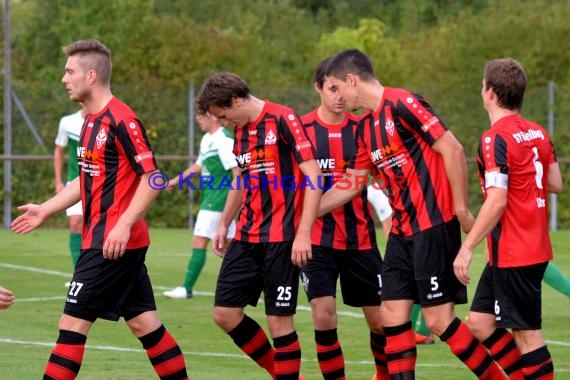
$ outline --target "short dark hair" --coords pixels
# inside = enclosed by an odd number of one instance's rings
[[[315,85],[320,89],[322,89],[326,77],[325,72],[326,67],[327,65],[333,57],[329,56],[321,61],[317,66],[314,72],[312,80],[313,84],[317,84]]]
[[[527,84],[527,78],[524,70],[521,64],[512,58],[493,59],[486,64],[484,75],[484,85],[487,90],[492,89],[498,99],[498,106],[511,110],[520,110],[522,106]]]
[[[197,95],[196,102],[196,111],[200,114],[206,114],[213,105],[221,108],[230,108],[232,105],[232,99],[237,98],[248,98],[251,93],[247,84],[242,78],[235,74],[227,72],[221,72],[212,75],[203,83]]]
[[[94,39],[90,39],[86,40],[78,40],[66,46],[61,50],[69,57],[76,55],[80,55],[82,58],[82,65],[85,69],[97,71],[97,77],[102,84],[109,85],[110,81],[112,68],[111,53],[109,49],[99,41]]]
[[[341,52],[332,57],[326,66],[325,73],[326,76],[333,76],[344,81],[348,73],[357,75],[364,81],[368,81],[376,78],[372,64],[366,54],[356,49],[349,49]]]

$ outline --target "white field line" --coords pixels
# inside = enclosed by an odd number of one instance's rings
[[[212,357],[216,357],[240,359],[250,360],[249,357],[242,354],[237,354],[213,352],[185,352],[183,356]],[[86,345],[86,348],[93,350],[144,353],[144,349],[140,349],[124,347],[93,345]],[[19,345],[26,345],[48,347],[53,347],[54,343],[17,340],[11,339],[0,338],[0,343]],[[464,366],[459,363],[455,364],[427,363],[417,363],[415,367],[436,368],[461,368]],[[352,365],[363,365],[370,366],[374,364],[374,362],[370,360],[353,361],[347,360],[346,363]],[[560,368],[556,368],[557,373],[565,372],[570,372],[570,369]],[[316,359],[307,359],[303,358],[302,361],[307,362],[316,362]]]
[[[3,267],[12,269],[28,271],[50,275],[59,276],[70,278],[71,274],[62,272],[27,266],[23,266],[6,263],[0,263],[0,267]],[[16,302],[37,302],[57,300],[61,300],[65,298],[64,296],[56,296],[52,297],[37,297],[21,299],[16,299]],[[351,312],[349,311],[338,310],[336,314],[348,317],[357,318],[363,318],[362,313]],[[570,347],[570,343],[561,341],[551,340],[546,340],[546,343],[550,345],[566,347]],[[214,297],[214,293],[205,291],[195,291],[194,294],[200,296]],[[297,309],[301,311],[307,312],[311,311],[310,307],[302,305],[298,305]],[[172,287],[158,286],[154,286],[153,288],[160,291],[163,290],[168,290]],[[199,355],[201,353],[195,353],[195,355]],[[4,341],[0,338],[0,342]]]
[[[41,268],[26,266],[17,265],[6,263],[0,263],[0,267],[11,269],[21,270],[26,271],[45,274],[56,276],[64,277],[68,278],[68,279],[72,277],[72,273],[59,272],[61,271],[48,270]]]

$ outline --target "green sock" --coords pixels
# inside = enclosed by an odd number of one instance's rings
[[[205,264],[206,258],[206,249],[193,248],[191,257],[188,263],[187,269],[185,277],[184,285],[188,292],[191,292],[195,283],[197,280]]]
[[[416,304],[414,304],[411,314],[411,320],[413,329],[418,333],[425,336],[429,336],[430,332],[425,323],[425,321],[422,312],[421,314],[421,309],[420,305]]]
[[[76,265],[80,255],[81,245],[82,241],[81,240],[81,234],[79,233],[70,233],[69,238],[69,248],[70,250],[73,267],[75,268]]]
[[[556,290],[570,298],[570,281],[560,270],[556,265],[549,261],[544,276],[544,282]]]
[[[420,334],[425,336],[429,336],[431,333],[427,327],[425,320],[423,316],[423,313],[420,313],[419,316],[419,326],[418,326],[416,331]]]
[[[411,313],[411,317],[410,319],[412,324],[412,328],[415,332],[417,325],[417,320],[421,310],[420,306],[418,304],[414,304]]]

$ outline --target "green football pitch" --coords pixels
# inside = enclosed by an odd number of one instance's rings
[[[0,380],[22,380],[40,378],[58,333],[57,322],[63,307],[65,292],[64,283],[70,279],[71,263],[67,247],[67,231],[63,229],[41,229],[26,235],[16,235],[5,229],[0,229],[0,284],[15,291],[17,301],[10,309],[0,311]],[[147,265],[155,290],[156,299],[161,319],[181,346],[192,379],[268,379],[266,373],[240,351],[226,334],[214,325],[211,316],[216,277],[221,260],[209,251],[205,269],[196,286],[194,298],[187,300],[171,300],[162,296],[162,291],[181,284],[190,252],[191,230],[151,230],[152,243],[147,259]],[[125,323],[98,320],[90,331],[79,379],[150,379],[157,378],[138,340],[131,335]],[[553,357],[557,379],[570,379],[570,300],[546,285],[543,292],[543,324],[545,337]],[[369,380],[374,371],[366,324],[359,310],[342,305],[339,298],[339,335],[345,356],[347,378]],[[417,379],[463,379],[476,378],[449,351],[448,346],[438,340],[434,345],[418,346]],[[302,347],[302,372],[307,379],[322,379],[316,359],[310,310],[303,291],[300,290],[296,324]],[[553,234],[555,262],[565,273],[570,274],[570,232],[562,231]],[[472,282],[469,289],[471,295],[483,264],[481,245],[471,268]],[[256,308],[247,308],[245,312],[265,326],[262,303]],[[457,314],[463,318],[467,312],[467,305],[457,306]]]

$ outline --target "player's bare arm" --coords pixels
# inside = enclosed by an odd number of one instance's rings
[[[559,166],[560,165],[556,162],[549,165],[548,178],[548,192],[557,194],[561,192],[563,187],[563,181],[560,170]]]
[[[469,283],[470,279],[469,272],[469,266],[472,260],[473,252],[474,248],[485,238],[496,225],[500,219],[507,205],[507,189],[499,188],[489,188],[487,191],[487,196],[480,210],[471,230],[466,237],[454,262],[454,272],[459,281],[465,285]]]
[[[301,218],[295,236],[292,248],[292,260],[293,264],[301,267],[306,264],[312,258],[311,251],[311,231],[316,218],[322,193],[322,190],[317,187],[313,188],[306,188],[303,201]],[[303,162],[299,166],[304,175],[314,184],[318,184],[318,179],[322,174],[319,168],[316,160],[312,159]]]
[[[462,228],[464,232],[469,232],[473,226],[474,218],[468,207],[468,182],[466,161],[463,147],[455,137],[451,131],[447,131],[433,144],[432,148],[437,152],[442,155],[446,172],[451,186],[456,214]]]
[[[241,169],[235,166],[232,170],[233,179],[232,180],[232,187],[228,192],[228,194],[224,208],[212,245],[214,251],[217,256],[224,257],[227,246],[227,237],[228,227],[235,218],[241,206],[242,192],[243,190],[238,185],[241,181],[240,177],[241,175]]]
[[[57,145],[56,144],[54,151],[54,180],[55,192],[58,193],[65,187],[65,183],[63,179],[63,173],[65,150],[67,148]]]
[[[126,247],[130,237],[131,228],[136,222],[142,219],[160,192],[152,188],[149,184],[148,178],[154,171],[143,174],[140,178],[140,182],[130,204],[125,211],[119,218],[116,224],[110,231],[105,240],[103,247],[103,256],[107,259],[117,259],[125,253]]]
[[[365,185],[367,184],[369,172],[368,170],[363,170],[347,169],[343,179],[335,184],[332,188],[325,192],[321,198],[318,212],[318,216],[325,215],[338,207],[350,201],[363,191]]]
[[[201,172],[202,168],[199,164],[194,163],[185,170],[182,174],[184,178],[188,176],[192,173],[194,173],[198,174]],[[168,185],[166,189],[169,192],[175,187],[178,185],[180,177],[181,176],[177,175],[171,178]]]
[[[41,225],[47,218],[56,213],[62,211],[78,202],[81,199],[80,190],[79,178],[76,178],[60,192],[42,204],[28,204],[20,206],[16,209],[23,213],[15,219],[11,224],[12,232],[25,234],[30,232]]]

